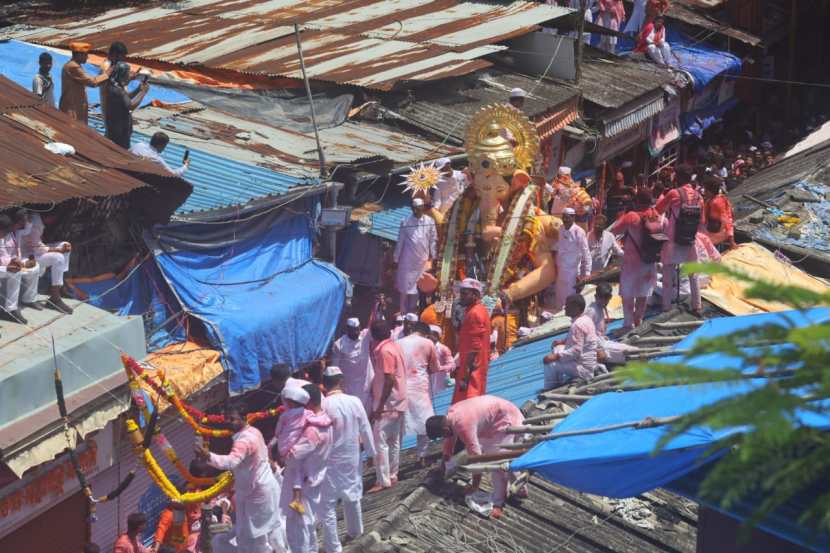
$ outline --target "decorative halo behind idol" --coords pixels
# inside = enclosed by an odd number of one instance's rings
[[[404,182],[401,184],[405,186],[405,192],[411,192],[414,197],[420,193],[428,196],[431,189],[436,187],[441,177],[440,169],[432,162],[426,163],[421,162],[418,167],[410,167],[410,171],[406,176]]]

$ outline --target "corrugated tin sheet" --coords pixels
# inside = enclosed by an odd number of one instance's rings
[[[142,178],[160,178],[178,181],[156,165],[136,158],[84,125],[79,124],[58,110],[39,104],[36,97],[4,77],[0,77],[0,147],[2,182],[0,186],[0,207],[30,203],[62,202],[68,199],[82,197],[113,196],[124,194],[148,184]],[[71,144],[76,150],[76,155],[64,156],[53,154],[44,148],[50,141]]]
[[[397,207],[387,208],[370,216],[371,225],[368,232],[372,235],[391,241],[397,241],[398,230],[402,221],[411,214],[411,208],[407,205]]]
[[[629,113],[611,120],[604,121],[604,129],[603,133],[606,138],[610,138],[627,130],[635,127],[662,111],[665,106],[664,98],[662,92],[650,101],[646,102]]]
[[[719,34],[743,42],[752,46],[761,46],[762,39],[748,32],[736,28],[704,12],[699,5],[701,0],[689,1],[691,0],[673,0],[669,6],[667,17],[692,25],[706,29],[715,34]],[[707,4],[717,4],[717,2],[707,2]]]
[[[188,143],[179,142],[168,132],[172,140],[161,155],[172,168],[181,166],[185,150],[190,150],[190,167],[184,178],[193,185],[193,192],[175,213],[182,214],[213,210],[235,206],[243,207],[253,201],[265,199],[270,196],[282,196],[296,186],[316,184],[318,180],[314,179],[290,176],[267,168],[241,162],[233,158],[233,152],[231,148],[226,149],[230,157],[213,154],[198,148],[193,150]],[[149,142],[152,131],[147,134],[135,131],[132,137],[132,143]],[[99,120],[92,120],[93,125],[103,134],[103,126]]]
[[[549,135],[577,117],[579,90],[574,87],[503,70],[491,69],[442,83],[441,87],[426,87],[412,92],[413,96],[404,97],[393,108],[412,124],[444,139],[448,137],[453,143],[462,144],[468,119],[482,107],[489,104],[506,102],[512,88],[521,88],[528,92],[523,110],[533,120],[539,124],[540,131]],[[568,121],[560,124],[563,119]]]
[[[673,82],[673,77],[667,69],[653,63],[615,56],[611,56],[594,48],[586,47],[584,54],[581,79],[578,87],[586,101],[601,109],[617,109]]]
[[[72,39],[91,42],[95,51],[104,53],[112,41],[121,40],[130,46],[131,60],[149,59],[178,64],[297,78],[301,76],[293,31],[294,23],[301,27],[305,61],[309,76],[314,79],[387,90],[402,80],[430,80],[471,72],[491,65],[481,57],[506,48],[495,43],[536,30],[539,23],[567,15],[571,10],[536,2],[517,1],[508,5],[462,2],[455,0],[309,0],[305,2],[290,0],[191,0],[186,3],[164,4],[150,8],[138,7],[112,10],[100,16],[84,20],[51,22],[52,27],[14,35],[22,40],[55,46],[67,46]]]
[[[134,117],[137,130],[149,135],[161,129],[171,137],[171,147],[175,144],[184,145],[252,166],[257,166],[260,171],[278,171],[296,184],[304,178],[314,177],[319,174],[317,146],[313,133],[304,133],[244,119],[191,102],[174,108],[147,107],[135,112]],[[319,130],[328,166],[379,156],[389,159],[396,165],[408,165],[424,159],[432,159],[458,152],[458,148],[440,144],[386,125],[355,121],[347,121],[340,125]],[[191,166],[196,169],[195,158]]]

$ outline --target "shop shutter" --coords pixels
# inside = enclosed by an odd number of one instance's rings
[[[142,465],[138,464],[135,478],[130,486],[123,492],[118,501],[99,506],[99,520],[93,528],[93,533],[103,541],[96,541],[103,551],[111,550],[117,535],[125,531],[127,515],[134,512],[142,512],[148,516],[147,528],[143,537],[146,543],[150,542],[155,531],[159,515],[168,503],[168,499],[152,481]],[[104,474],[99,475],[102,480],[107,477],[107,483],[94,487],[96,493],[105,493],[114,488],[120,480],[136,463],[137,459],[128,440],[123,432],[116,447],[117,455],[115,465]],[[193,459],[195,435],[192,429],[185,423],[176,418],[162,424],[162,430],[186,465]],[[174,484],[181,485],[184,481],[159,449],[154,446],[153,451],[156,458]],[[114,531],[108,531],[103,524],[105,515]],[[115,517],[117,522],[113,525],[111,517]]]
[[[0,540],[0,550],[4,553],[22,552],[31,553],[77,553],[82,550],[87,538],[86,523],[88,512],[87,500],[83,493],[78,492],[24,525]]]

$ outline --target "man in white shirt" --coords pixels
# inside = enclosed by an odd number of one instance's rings
[[[331,364],[339,368],[342,372],[342,391],[346,394],[358,398],[364,406],[367,417],[372,406],[371,399],[371,385],[373,377],[373,369],[371,361],[370,340],[367,329],[360,330],[360,321],[356,318],[349,318],[346,322],[346,333],[333,343],[331,358]]]
[[[323,525],[325,549],[326,553],[340,553],[342,549],[337,532],[337,521],[336,508],[338,500],[342,501],[347,534],[351,538],[356,538],[363,533],[361,502],[363,491],[361,454],[361,444],[370,458],[376,455],[372,431],[366,412],[357,398],[344,392],[343,387],[345,376],[339,367],[331,366],[323,371],[323,385],[326,391],[323,408],[332,421],[333,440],[327,466],[326,475],[323,485],[320,518]]]
[[[607,225],[607,220],[604,215],[599,214],[595,216],[592,229],[587,236],[592,259],[592,272],[601,272],[607,267],[612,256],[621,259],[624,253],[615,236],[606,229]]]
[[[189,159],[184,160],[182,166],[177,169],[171,168],[161,156],[161,154],[169,143],[169,136],[162,132],[157,132],[152,136],[149,144],[143,143],[138,143],[130,148],[130,152],[137,156],[154,162],[160,165],[173,175],[178,177],[182,177],[189,167],[190,162]]]
[[[563,225],[560,229],[556,257],[557,273],[555,287],[555,297],[554,312],[558,312],[565,304],[566,298],[575,292],[577,282],[589,278],[591,271],[591,256],[585,231],[575,223],[575,210],[571,208],[565,208],[562,215]]]
[[[437,232],[435,223],[432,218],[425,215],[425,206],[423,200],[416,198],[412,202],[412,215],[402,221],[399,230],[396,247],[394,253],[394,262],[397,266],[396,277],[396,287],[400,294],[400,301],[399,310],[403,313],[417,311],[418,295],[417,283],[424,272],[430,270],[432,262],[436,255],[437,241]]]
[[[10,217],[6,215],[0,215],[0,283],[5,290],[0,290],[3,294],[3,316],[11,321],[24,324],[28,322],[20,312],[20,304],[40,310],[42,308],[36,304],[37,281],[39,276],[39,267],[34,260],[23,260],[20,250],[20,243],[21,237]]]
[[[432,207],[436,209],[444,216],[448,212],[457,198],[461,196],[469,185],[469,180],[467,176],[464,172],[453,169],[451,162],[449,158],[443,158],[436,161],[436,166],[441,172],[441,176],[437,184],[435,193],[432,200]]]
[[[51,76],[51,71],[53,64],[52,56],[47,52],[42,52],[39,57],[39,72],[33,77],[32,89],[33,93],[51,107],[56,108],[54,92],[54,83]]]

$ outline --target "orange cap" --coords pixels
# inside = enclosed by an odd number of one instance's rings
[[[90,52],[91,48],[91,44],[84,42],[70,42],[69,47],[72,52],[85,53]]]

